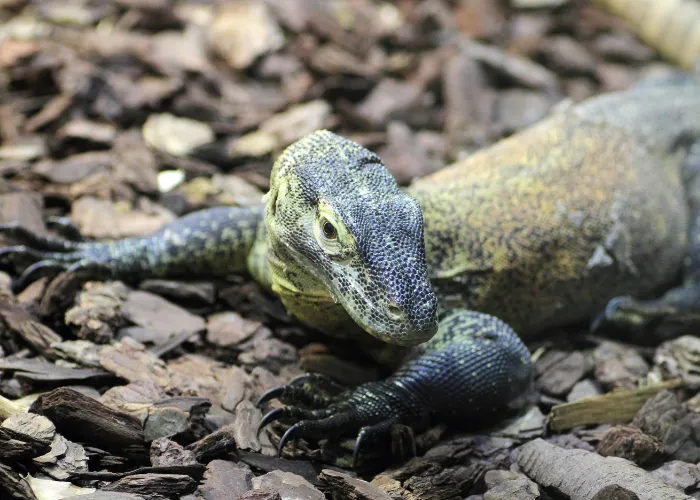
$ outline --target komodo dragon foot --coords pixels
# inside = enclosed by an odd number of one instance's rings
[[[328,379],[317,376],[296,378],[288,385],[270,390],[260,398],[258,404],[277,398],[290,406],[273,410],[262,419],[260,429],[281,418],[297,420],[286,432],[279,443],[278,455],[290,440],[307,437],[316,438],[358,433],[353,456],[353,469],[364,444],[389,433],[393,424],[404,424],[419,432],[428,428],[434,421],[449,422],[462,426],[477,426],[524,407],[531,395],[532,365],[528,349],[509,326],[493,316],[466,310],[457,310],[441,320],[437,334],[429,341],[416,347],[412,354],[396,372],[385,380],[370,382],[345,391],[336,385],[331,395],[321,394],[315,381]]]
[[[393,424],[400,423],[425,427],[430,417],[430,410],[416,395],[394,379],[372,382],[330,397],[320,393],[318,384],[335,384],[329,378],[316,374],[307,374],[296,378],[286,385],[268,390],[257,402],[258,407],[269,400],[277,399],[291,406],[287,406],[273,410],[266,414],[259,425],[258,434],[269,424],[282,419],[299,419],[296,423],[289,427],[280,440],[278,447],[278,456],[280,456],[286,444],[297,438],[320,438],[358,432],[353,454],[352,467],[356,468],[359,456],[364,444],[389,433]],[[335,385],[336,391],[343,388]]]

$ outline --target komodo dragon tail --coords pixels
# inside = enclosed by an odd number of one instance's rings
[[[700,56],[700,1],[696,0],[594,0],[595,3],[628,22],[642,40],[655,49],[663,56],[686,70],[692,69]]]

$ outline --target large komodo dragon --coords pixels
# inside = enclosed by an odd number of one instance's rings
[[[282,438],[280,449],[292,438],[359,431],[356,452],[363,440],[386,432],[394,422],[404,422],[419,431],[436,419],[462,424],[502,413],[531,384],[532,368],[528,350],[514,331],[526,337],[553,328],[590,320],[600,313],[611,322],[641,327],[692,313],[700,302],[700,198],[700,180],[689,161],[691,145],[700,137],[700,87],[689,80],[675,79],[600,96],[556,111],[537,124],[400,190],[379,157],[361,146],[327,131],[318,131],[289,146],[276,160],[264,206],[213,208],[189,214],[148,237],[106,242],[83,242],[37,235],[11,224],[3,228],[27,245],[2,249],[3,258],[20,257],[34,262],[19,279],[25,284],[46,271],[70,270],[95,278],[138,279],[155,276],[200,278],[245,270],[280,298],[287,310],[304,323],[327,333],[411,347],[406,361],[386,380],[364,384],[333,397],[318,396],[304,383],[276,389],[262,399],[281,398],[292,405],[267,414],[262,425],[285,416],[297,421]]]

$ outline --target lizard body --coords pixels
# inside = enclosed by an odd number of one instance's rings
[[[91,277],[138,279],[153,276],[213,276],[248,270],[257,281],[279,296],[288,311],[305,323],[330,334],[344,334],[362,340],[362,330],[386,343],[410,347],[406,361],[388,379],[359,386],[333,399],[316,396],[305,382],[273,390],[260,400],[283,397],[290,402],[306,402],[311,408],[292,406],[273,411],[263,419],[262,426],[283,416],[301,419],[286,432],[279,449],[291,438],[360,430],[357,444],[387,431],[393,423],[404,422],[420,430],[434,418],[462,423],[500,414],[519,400],[531,384],[532,367],[526,347],[511,327],[524,336],[589,319],[602,309],[612,323],[633,324],[694,308],[699,294],[695,277],[698,257],[696,178],[687,161],[689,148],[700,136],[700,85],[686,80],[644,85],[628,91],[600,96],[553,113],[537,124],[401,190],[376,155],[360,145],[324,130],[293,143],[276,159],[264,207],[213,208],[188,215],[151,236],[108,243],[71,241],[33,234],[12,224],[2,228],[29,244],[0,250],[2,257],[28,256],[35,261],[19,278],[24,284],[46,270],[80,271]],[[655,302],[639,302],[671,287],[683,275],[685,285],[671,290]]]

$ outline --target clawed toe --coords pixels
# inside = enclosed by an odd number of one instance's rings
[[[18,292],[26,288],[31,283],[45,276],[54,276],[67,269],[68,265],[64,263],[57,262],[53,260],[43,260],[34,263],[25,269],[21,274],[13,283],[13,288],[14,292]]]
[[[645,331],[651,329],[663,319],[676,313],[676,309],[662,301],[639,301],[629,296],[620,296],[610,300],[602,312],[595,317],[591,325],[591,331],[598,333],[609,328],[620,329],[631,331]]]
[[[283,435],[278,446],[278,456],[280,456],[286,444],[293,440],[301,438],[321,438],[356,433],[357,438],[353,455],[353,468],[356,466],[360,452],[365,444],[389,433],[392,425],[401,421],[402,413],[390,402],[391,396],[387,398],[391,391],[382,390],[382,383],[361,386],[352,390],[345,389],[326,377],[310,374],[295,378],[287,385],[271,389],[261,396],[256,405],[276,399],[290,406],[274,409],[264,416],[258,428],[258,434],[269,424],[281,420],[291,420],[292,424]],[[317,387],[321,384],[344,390],[340,394],[332,396],[322,395]]]

